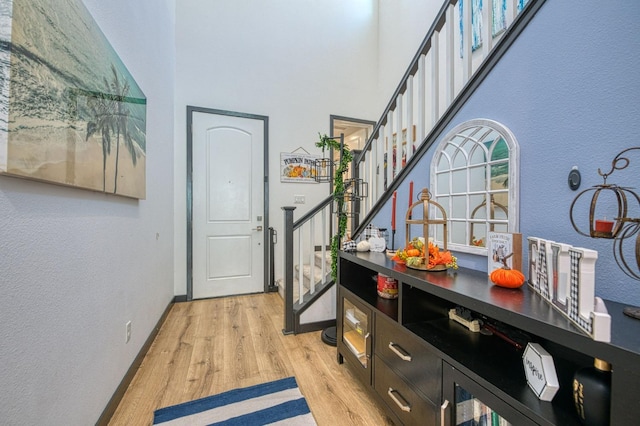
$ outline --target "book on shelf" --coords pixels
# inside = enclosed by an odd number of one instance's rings
[[[343,338],[347,345],[355,355],[359,357],[365,354],[365,341],[364,337],[355,330],[351,330],[344,333]]]
[[[353,309],[347,309],[345,312],[345,319],[346,319],[354,326],[358,325],[360,321],[356,318],[355,314]]]
[[[522,234],[518,233],[497,232],[489,231],[487,237],[487,246],[488,268],[487,272],[489,275],[495,270],[505,266],[505,261],[508,268],[517,270],[522,272]]]

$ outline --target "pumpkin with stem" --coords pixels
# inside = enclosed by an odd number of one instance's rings
[[[512,253],[504,257],[503,262],[504,266],[501,268],[495,270],[490,274],[490,278],[493,283],[499,286],[509,288],[518,288],[522,286],[526,279],[524,275],[519,271],[514,269],[510,269],[507,265],[506,260],[514,254]]]

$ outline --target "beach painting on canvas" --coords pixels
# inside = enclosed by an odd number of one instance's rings
[[[81,0],[54,1],[48,0],[0,0],[0,174],[21,177],[141,199],[146,196],[146,99],[143,93],[84,5]]]

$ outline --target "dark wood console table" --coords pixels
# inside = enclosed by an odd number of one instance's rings
[[[612,319],[611,343],[598,342],[585,335],[525,285],[521,289],[513,290],[494,286],[483,272],[461,269],[457,271],[431,272],[410,269],[394,263],[383,253],[353,253],[340,252],[337,309],[337,361],[346,363],[372,392],[397,424],[456,424],[455,409],[488,409],[495,425],[506,420],[511,424],[580,425],[572,400],[572,380],[575,370],[593,364],[593,358],[600,358],[612,364],[611,425],[638,424],[640,416],[640,322],[622,315],[622,304],[605,301]],[[522,364],[522,350],[500,337],[471,331],[447,317],[449,310],[457,307],[465,308],[488,323],[496,323],[543,346],[553,357],[560,387],[552,402],[540,401],[527,384]],[[399,281],[399,299],[389,300],[377,296],[376,279],[379,272]],[[472,395],[472,402],[465,403],[460,392]]]

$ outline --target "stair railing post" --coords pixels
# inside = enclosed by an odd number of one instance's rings
[[[292,206],[285,206],[281,208],[284,212],[284,299],[285,310],[284,315],[284,323],[283,334],[292,334],[294,331],[293,292],[293,261],[294,254],[293,235],[294,231],[293,226],[293,211],[297,208]]]

